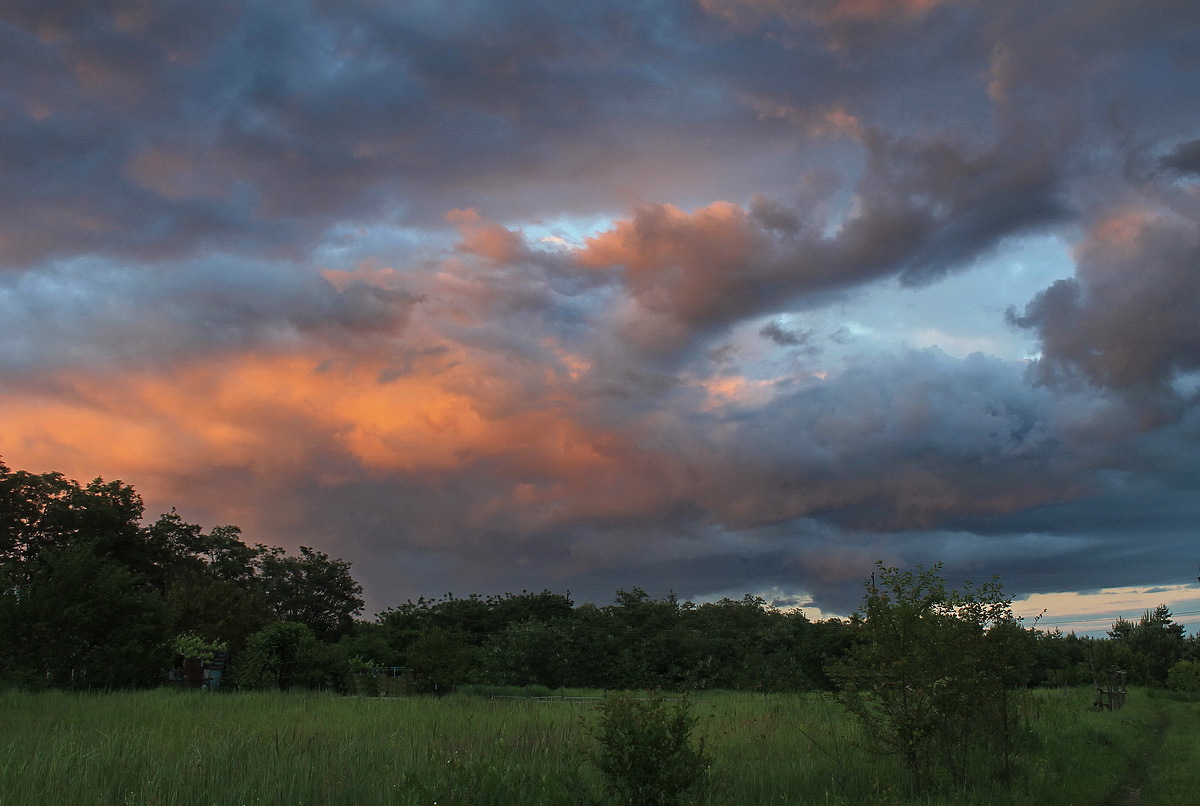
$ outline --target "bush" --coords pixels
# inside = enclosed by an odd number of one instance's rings
[[[345,690],[349,687],[350,663],[340,646],[320,643],[307,625],[294,622],[276,622],[251,636],[245,649],[234,658],[230,671],[230,683],[240,690],[262,690],[299,688]]]
[[[864,608],[857,621],[858,642],[842,661],[829,669],[841,685],[839,700],[860,719],[879,753],[899,755],[910,773],[918,793],[944,773],[960,787],[965,785],[974,750],[981,747],[992,751],[987,755],[1003,764],[999,774],[1008,777],[1011,758],[1010,736],[1014,715],[1006,684],[1024,677],[1019,628],[997,580],[976,588],[967,584],[960,590],[948,590],[940,575],[941,566],[904,571],[879,565],[879,581],[868,584]]]
[[[1167,679],[1167,686],[1171,691],[1200,692],[1200,662],[1190,661],[1179,661],[1170,668]]]
[[[645,699],[637,699],[627,696],[608,696],[598,707],[599,719],[588,731],[599,746],[590,758],[603,774],[606,787],[624,803],[640,806],[668,806],[681,803],[684,796],[701,782],[708,763],[703,740],[694,741],[691,734],[698,720],[691,713],[689,701],[685,698],[670,700],[658,694]]]

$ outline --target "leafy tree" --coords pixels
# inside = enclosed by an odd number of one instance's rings
[[[539,593],[527,592],[484,597],[474,594],[462,599],[448,593],[439,599],[422,598],[389,608],[378,616],[378,624],[390,648],[408,659],[408,663],[420,672],[426,685],[445,686],[464,681],[467,673],[480,680],[509,684],[554,681],[569,665],[565,659],[565,647],[575,619],[575,611],[569,596],[545,590]],[[538,632],[545,639],[557,643],[534,647],[528,639],[530,631]],[[544,624],[555,623],[551,632],[534,625],[525,630],[521,625]],[[537,656],[544,649],[544,657]]]
[[[275,618],[264,593],[257,583],[255,561],[267,550],[261,546],[248,546],[240,540],[240,530],[233,526],[217,526],[206,534],[199,525],[186,522],[173,509],[145,529],[147,539],[165,559],[163,565],[164,595],[171,634],[191,633],[210,641],[227,643],[235,652],[241,650],[250,636]]]
[[[282,548],[266,548],[256,560],[260,588],[278,620],[305,623],[320,639],[333,639],[352,630],[354,615],[362,611],[364,603],[361,597],[362,588],[351,576],[349,563],[307,546],[300,546],[300,556],[288,556]]]
[[[345,690],[350,669],[349,658],[337,646],[320,643],[307,625],[294,622],[275,622],[251,636],[245,650],[238,654],[231,665],[230,680],[235,687],[246,690],[288,689],[294,687]]]
[[[182,633],[171,640],[170,649],[175,656],[186,658],[196,658],[206,661],[212,660],[218,653],[228,651],[229,647],[227,643],[218,641],[211,641],[191,633]]]
[[[430,626],[465,633],[473,645],[481,645],[513,624],[535,619],[570,618],[573,614],[572,603],[568,595],[553,593],[547,590],[537,593],[506,594],[486,597],[474,594],[464,598],[458,598],[449,593],[438,599],[421,598],[388,609],[380,614],[379,620],[393,631],[398,641],[405,645]]]
[[[423,598],[390,608],[378,616],[376,642],[382,636],[391,650],[405,655],[418,638],[434,629],[457,635],[456,641],[476,649],[471,667],[477,679],[497,683],[620,689],[665,687],[678,689],[731,688],[779,690],[831,686],[823,665],[844,653],[851,640],[849,627],[838,619],[812,624],[800,612],[784,613],[754,596],[696,605],[671,594],[659,600],[640,588],[618,591],[612,604],[601,607],[588,603],[575,607],[568,596],[547,591],[514,595]],[[354,654],[383,656],[379,649]]]
[[[378,667],[398,667],[404,665],[404,653],[393,646],[389,638],[389,632],[386,626],[378,622],[356,621],[352,632],[339,639],[338,644],[349,658],[358,658],[361,666],[367,669]]]
[[[1184,638],[1182,659],[1192,661],[1200,661],[1200,632],[1194,632]]]
[[[655,599],[639,587],[630,590],[618,589],[613,604],[603,609],[608,632],[615,640],[615,653],[609,656],[612,666],[608,688],[636,689],[678,685],[689,665],[686,655],[689,643],[682,615],[694,607],[690,602],[682,603],[673,592],[662,599]]]
[[[472,644],[468,635],[462,631],[448,630],[433,626],[426,629],[409,646],[407,652],[408,665],[417,676],[419,689],[440,691],[468,681],[475,667],[479,649]]]
[[[980,746],[1000,744],[1001,756],[1006,761],[1011,714],[1004,680],[1013,665],[999,636],[1014,620],[1009,601],[995,580],[976,589],[968,584],[961,590],[948,590],[940,576],[941,566],[904,571],[879,565],[879,579],[867,584],[864,608],[856,617],[858,642],[832,672],[842,687],[839,698],[862,722],[880,751],[901,756],[919,792],[943,771],[960,785],[965,782],[971,751]]]
[[[161,558],[146,541],[139,525],[143,510],[142,501],[133,488],[118,481],[106,482],[98,477],[85,487],[59,473],[32,474],[25,471],[13,471],[0,462],[0,560],[11,572],[34,568],[31,564],[42,552],[86,542],[95,554],[115,560],[138,574],[153,577]]]
[[[349,564],[307,547],[295,558],[280,549],[242,543],[237,526],[215,527],[208,533],[184,520],[173,510],[148,526],[142,526],[143,502],[131,485],[97,478],[84,486],[57,473],[14,471],[0,461],[0,647],[0,675],[34,685],[101,687],[155,684],[168,666],[170,638],[189,633],[209,642],[227,642],[235,652],[274,619],[304,620],[322,638],[332,638],[349,629],[353,615],[362,608],[361,589],[349,574]],[[337,666],[337,653],[330,650],[327,667]]]
[[[679,649],[677,663],[685,668],[677,672],[678,681],[690,688],[730,688],[753,687],[761,683],[765,673],[770,670],[764,651],[765,647],[780,647],[782,636],[772,634],[781,614],[767,607],[761,598],[748,595],[739,600],[727,598],[693,607],[685,606],[679,610],[679,623],[683,636],[675,641]]]
[[[568,639],[569,622],[565,619],[531,620],[511,624],[502,632],[492,637],[483,647],[479,657],[482,675],[489,682],[504,685],[526,685],[532,682],[552,689],[562,686],[570,674]]]
[[[1146,658],[1132,648],[1129,642],[1121,639],[1100,639],[1090,638],[1085,640],[1085,663],[1081,665],[1079,672],[1086,675],[1087,683],[1107,680],[1109,672],[1115,670],[1126,671],[1129,684],[1145,685],[1149,679]]]
[[[164,620],[159,584],[162,557],[146,541],[139,524],[143,503],[131,486],[97,479],[84,486],[57,473],[35,474],[12,470],[0,462],[0,644],[6,647],[0,666],[6,676],[31,684],[83,688],[129,686],[153,682],[166,659]]]
[[[619,636],[610,616],[605,610],[589,602],[577,607],[569,620],[560,620],[556,626],[563,639],[559,645],[567,672],[563,685],[593,688],[611,689],[620,687],[618,680],[623,674],[618,669],[620,645],[624,636]]]
[[[802,687],[833,691],[837,686],[829,670],[848,653],[854,641],[854,630],[850,622],[836,618],[830,618],[822,621],[810,622],[799,613],[789,617],[789,626],[792,634],[791,643],[794,648],[798,670],[804,676],[797,682]]]
[[[0,658],[0,670],[10,679],[30,685],[72,688],[108,688],[147,685],[157,682],[170,657],[165,642],[165,616],[159,594],[125,567],[110,558],[98,557],[89,543],[45,549],[17,572],[7,568],[0,579],[0,646],[6,647]]]
[[[573,603],[569,594],[561,594],[546,590],[537,593],[526,591],[516,594],[507,593],[500,597],[489,597],[488,601],[496,613],[499,626],[505,627],[535,619],[545,621],[556,619],[569,618],[573,615]]]
[[[1167,684],[1169,671],[1173,665],[1183,657],[1185,651],[1184,628],[1173,622],[1172,614],[1166,605],[1159,604],[1153,611],[1147,610],[1136,624],[1120,618],[1107,633],[1113,639],[1124,644],[1133,653],[1140,657],[1136,667],[1139,673],[1135,681],[1162,687]]]
[[[1055,686],[1091,684],[1092,676],[1087,661],[1087,650],[1088,642],[1073,633],[1064,634],[1061,630],[1031,630],[1024,630],[1029,667],[1028,674],[1030,686]],[[1080,669],[1089,670],[1083,673]]]
[[[207,640],[227,642],[234,653],[244,648],[250,636],[275,619],[264,595],[259,590],[205,574],[199,574],[180,581],[170,587],[164,599],[170,634],[193,633]]]

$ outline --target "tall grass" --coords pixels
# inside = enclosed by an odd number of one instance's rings
[[[108,694],[0,692],[0,806],[122,804],[281,804],[464,804],[603,804],[598,774],[583,760],[584,720],[595,719],[594,702],[497,700],[463,694],[442,698],[349,698],[310,693],[208,694],[164,691]],[[700,802],[708,804],[1047,804],[1103,803],[1137,772],[1132,768],[1166,736],[1168,755],[1183,759],[1200,729],[1195,704],[1132,693],[1123,712],[1093,713],[1087,691],[1026,694],[1021,704],[1025,716],[1015,738],[1017,767],[1011,792],[983,779],[960,791],[943,790],[920,800],[913,798],[898,760],[866,754],[860,728],[835,704],[821,695],[755,695],[714,692],[695,698],[694,711],[713,761]],[[1164,792],[1181,792],[1196,782],[1163,779]],[[1185,733],[1158,730],[1169,716]]]
[[[49,693],[37,695],[5,694],[0,704],[0,804],[281,804],[565,804],[576,802],[576,793],[590,793],[595,782],[570,751],[578,735],[573,715],[567,710],[473,699],[359,699],[307,693],[216,695],[164,692],[95,695]]]

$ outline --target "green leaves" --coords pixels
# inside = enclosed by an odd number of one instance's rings
[[[187,633],[210,643],[226,643],[236,654],[251,636],[273,620],[301,622],[320,638],[332,638],[349,630],[362,605],[361,588],[349,574],[350,564],[304,546],[298,556],[288,556],[282,549],[242,543],[237,526],[214,527],[208,534],[173,511],[147,526],[142,526],[143,501],[131,485],[97,478],[84,486],[57,473],[36,474],[12,470],[0,461],[0,647],[0,678],[40,685],[86,688],[157,684],[163,682],[171,638]]]
[[[680,803],[685,795],[700,783],[708,764],[704,743],[693,739],[692,733],[697,721],[686,698],[672,700],[657,694],[644,699],[622,696],[608,696],[598,707],[599,719],[588,731],[599,747],[590,758],[604,776],[607,787],[625,803],[640,806],[669,806]]]
[[[307,546],[301,546],[299,556],[289,556],[280,548],[265,549],[257,559],[258,583],[279,620],[305,623],[319,638],[329,639],[349,631],[354,617],[363,607],[362,588],[350,575],[350,564]]]
[[[1007,739],[1011,718],[1005,686],[1017,662],[1009,632],[1020,627],[996,579],[977,588],[968,583],[958,590],[948,590],[940,575],[941,565],[904,571],[879,565],[878,580],[871,578],[858,624],[858,642],[832,672],[842,688],[838,698],[863,722],[879,752],[902,756],[918,790],[946,772],[958,785],[964,783],[973,749],[983,745],[998,745],[1007,770]]]

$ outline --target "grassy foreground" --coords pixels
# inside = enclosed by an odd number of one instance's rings
[[[99,804],[428,804],[472,806],[487,804],[604,804],[598,775],[582,757],[588,741],[582,722],[593,718],[593,703],[497,701],[476,697],[375,699],[300,693],[216,695],[163,691],[109,694],[0,692],[0,806]],[[706,694],[694,703],[713,764],[699,804],[1164,804],[1194,803],[1200,776],[1194,757],[1200,733],[1200,704],[1135,690],[1123,712],[1091,713],[1087,691],[1031,693],[1022,704],[1026,717],[1016,739],[1017,764],[1011,790],[983,781],[967,792],[943,792],[918,801],[909,795],[904,775],[894,760],[865,754],[859,730],[836,705],[819,695]]]

